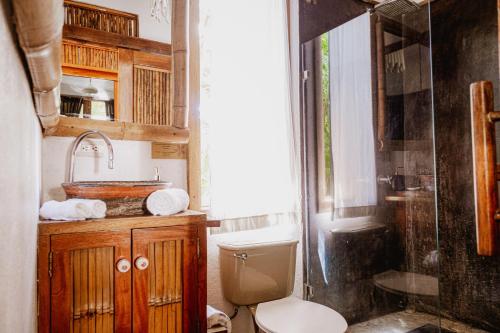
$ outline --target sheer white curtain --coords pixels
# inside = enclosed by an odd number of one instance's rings
[[[330,49],[330,83],[332,148],[334,183],[334,208],[372,206],[377,204],[376,174],[373,123],[373,117],[371,63],[370,15],[366,13],[334,29],[329,33]]]
[[[280,220],[279,216],[285,216],[296,211],[298,206],[298,185],[297,164],[290,98],[290,84],[286,8],[285,0],[211,0],[202,2],[201,44],[202,90],[201,113],[203,128],[202,145],[207,162],[204,166],[205,184],[211,214],[222,219],[240,219],[244,223],[252,225],[262,221]]]

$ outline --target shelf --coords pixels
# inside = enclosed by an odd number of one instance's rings
[[[107,121],[67,117],[59,117],[59,122],[55,127],[45,131],[44,135],[49,136],[70,136],[75,137],[88,130],[98,130],[107,135],[110,139],[121,140],[150,141],[166,143],[170,143],[183,144],[188,143],[189,137],[189,129],[181,129],[164,125],[152,125],[115,121]]]
[[[374,284],[378,287],[389,292],[424,296],[438,296],[439,292],[438,281],[437,277],[410,272],[401,272],[393,270],[390,270],[374,276]]]
[[[382,151],[429,151],[433,149],[433,144],[432,140],[384,140],[384,145]]]
[[[424,191],[402,191],[400,192],[396,192],[392,194],[385,196],[385,201],[390,202],[434,202],[435,198],[434,193],[436,192]]]

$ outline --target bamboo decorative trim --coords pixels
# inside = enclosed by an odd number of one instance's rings
[[[63,43],[62,62],[63,66],[76,67],[81,68],[103,70],[118,72],[118,49],[114,48],[109,48],[73,42],[64,39]]]
[[[89,28],[101,31],[115,33],[125,36],[134,37],[138,37],[138,15],[132,14],[98,6],[71,1],[64,1],[64,23],[68,25]]]
[[[172,125],[171,90],[171,73],[167,71],[150,67],[140,66],[135,65],[133,77],[134,97],[133,122],[139,124],[162,125]]]
[[[169,333],[182,332],[182,292],[183,288],[182,279],[182,259],[183,240],[169,240],[171,241],[153,242],[149,243],[149,260],[150,258],[149,277],[148,309],[149,315],[149,332],[167,332]]]
[[[89,331],[102,333],[106,332],[110,333],[114,331],[114,294],[114,255],[112,246],[103,248],[96,248],[71,251],[70,260],[71,260],[72,278],[72,311],[71,332]]]

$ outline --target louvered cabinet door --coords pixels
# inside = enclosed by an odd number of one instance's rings
[[[130,231],[118,232],[80,233],[51,236],[49,274],[51,278],[51,333],[93,332],[98,333],[131,332],[131,277],[130,246],[131,242]]]
[[[132,235],[134,265],[133,272],[133,320],[134,332],[167,333],[198,332],[199,328],[197,300],[198,276],[198,259],[199,253],[197,228],[193,226],[174,226],[176,227],[138,229],[133,231]]]

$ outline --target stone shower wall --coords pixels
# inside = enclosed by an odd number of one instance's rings
[[[500,332],[500,257],[481,257],[476,254],[476,247],[473,181],[473,163],[472,158],[469,87],[470,83],[480,80],[490,80],[494,82],[496,98],[496,110],[500,107],[498,48],[497,0],[440,0],[432,4],[432,47],[435,119],[436,160],[438,183],[438,203],[440,255],[440,288],[442,313],[494,332]]]

